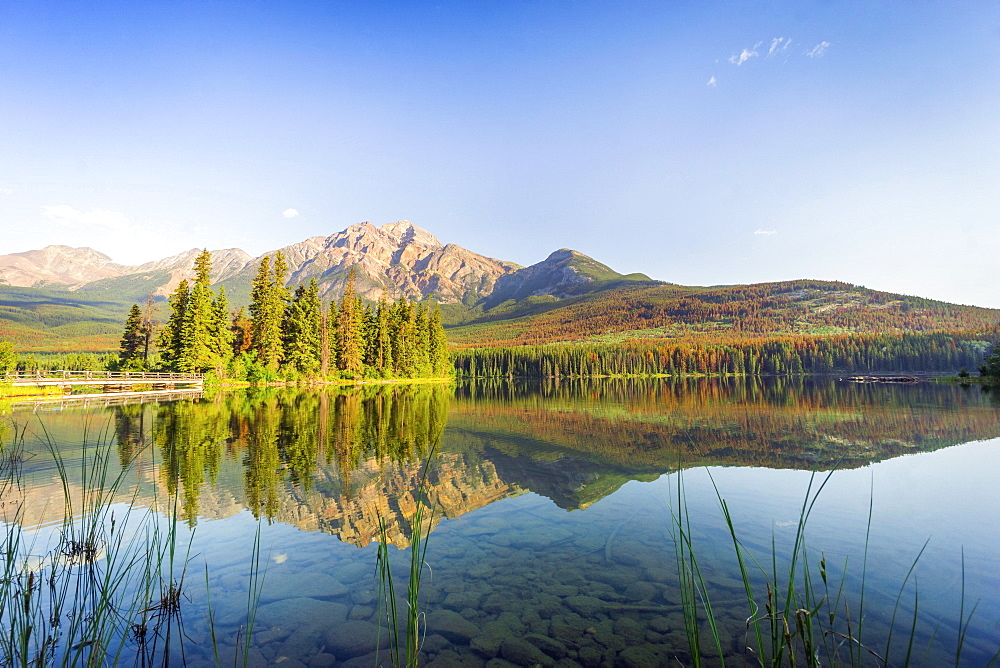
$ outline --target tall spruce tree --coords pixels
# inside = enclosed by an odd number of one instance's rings
[[[160,350],[161,363],[164,367],[171,370],[179,370],[177,364],[182,352],[182,339],[181,332],[184,325],[190,292],[187,279],[182,279],[168,299],[170,314],[166,325],[159,335],[158,346]]]
[[[428,322],[428,356],[431,375],[436,377],[449,376],[453,374],[453,367],[447,345],[447,341],[442,322],[440,310],[436,304],[434,309],[430,312]]]
[[[123,335],[120,344],[118,367],[123,370],[138,370],[143,368],[143,351],[145,338],[142,325],[142,312],[138,304],[133,304],[126,321]]]
[[[151,349],[153,342],[154,334],[158,324],[155,318],[155,300],[152,294],[148,294],[146,300],[141,321],[141,329],[143,340],[143,344],[142,359],[144,368],[149,369]]]
[[[319,369],[321,348],[321,307],[316,280],[312,279],[307,287],[300,285],[287,309],[284,321],[284,359],[286,364],[305,374],[314,374]]]
[[[368,319],[365,364],[374,374],[380,377],[386,377],[391,374],[392,364],[392,350],[391,346],[389,313],[388,306],[384,298],[380,298],[373,308],[367,310]]]
[[[195,281],[190,293],[180,332],[180,347],[174,362],[175,367],[181,371],[205,371],[214,370],[221,375],[224,371],[226,362],[231,354],[231,342],[228,324],[228,305],[223,291],[220,298],[216,298],[210,287],[211,253],[205,249],[195,259]]]
[[[414,315],[413,304],[408,299],[400,298],[393,304],[390,315],[391,343],[393,362],[393,374],[397,376],[410,377],[415,376],[414,331]]]
[[[270,369],[276,370],[283,358],[282,331],[282,323],[285,314],[287,290],[283,282],[287,265],[282,254],[277,252],[272,270],[269,256],[264,257],[252,285],[250,310],[252,326],[252,335],[251,350],[260,362]]]
[[[362,322],[363,308],[360,298],[356,295],[355,288],[356,273],[352,266],[349,273],[344,293],[338,310],[337,327],[338,368],[349,375],[361,375],[364,369],[363,362],[364,344],[362,338]]]

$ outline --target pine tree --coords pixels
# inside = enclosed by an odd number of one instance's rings
[[[14,371],[17,365],[18,359],[17,353],[15,353],[13,343],[9,341],[0,341],[0,374],[5,374]]]
[[[413,306],[409,299],[400,298],[393,305],[390,311],[390,335],[393,358],[393,372],[395,376],[411,377],[415,374],[414,335],[414,319]]]
[[[148,294],[143,312],[141,323],[141,329],[143,340],[143,350],[142,355],[143,367],[148,369],[150,356],[154,333],[158,324],[154,317],[155,309],[155,301],[152,294]]]
[[[260,362],[272,370],[276,370],[282,360],[282,326],[286,305],[287,290],[283,284],[284,276],[287,266],[280,251],[276,255],[272,272],[269,255],[264,257],[252,285],[250,310],[252,325],[252,337],[251,350]]]
[[[392,367],[392,352],[390,334],[389,310],[384,298],[381,298],[373,308],[367,311],[368,315],[365,363],[374,373],[383,378],[391,375]]]
[[[167,324],[161,332],[158,342],[161,353],[161,362],[167,369],[178,370],[177,362],[182,352],[182,341],[181,332],[186,316],[190,292],[187,280],[183,278],[169,298],[170,314]]]
[[[235,334],[230,325],[232,315],[230,311],[224,286],[220,286],[218,297],[213,301],[212,318],[209,329],[210,346],[214,364],[213,365],[219,375],[223,375],[225,367],[234,355],[234,346]]]
[[[195,259],[195,282],[190,292],[180,331],[180,345],[173,364],[179,371],[206,371],[214,369],[221,375],[230,351],[228,332],[228,313],[223,316],[221,325],[216,299],[210,287],[210,274],[212,265],[211,254],[206,248]],[[222,299],[222,309],[229,311],[223,292]]]
[[[142,329],[142,312],[137,304],[133,304],[126,321],[123,335],[120,344],[118,368],[125,370],[134,370],[141,369],[144,361],[142,357],[145,338]]]
[[[363,352],[364,348],[361,329],[362,323],[362,306],[360,298],[355,294],[355,271],[353,266],[349,273],[345,290],[340,303],[337,320],[337,330],[338,368],[349,375],[360,375],[363,371]]]
[[[435,308],[431,311],[428,322],[428,355],[431,374],[436,377],[449,376],[453,374],[453,367],[447,345],[447,341],[442,322],[439,308],[435,304]]]
[[[412,350],[412,362],[413,368],[412,375],[421,376],[427,376],[429,363],[429,322],[426,304],[422,302],[415,306],[414,311]]]
[[[284,361],[301,373],[314,374],[320,366],[321,340],[321,308],[316,281],[312,279],[308,287],[300,285],[288,307],[284,321]]]

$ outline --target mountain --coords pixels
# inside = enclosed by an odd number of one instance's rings
[[[193,277],[194,260],[202,249],[194,249],[163,259],[134,266],[116,264],[109,257],[89,247],[75,248],[58,245],[50,245],[41,250],[14,253],[0,256],[0,284],[16,287],[46,287],[73,290],[88,288],[93,292],[111,284],[116,279],[142,280],[146,278],[169,276],[164,283],[157,284],[153,294],[168,295],[182,278]],[[213,275],[219,280],[229,277],[249,264],[253,258],[239,248],[213,251]]]
[[[289,284],[293,286],[317,279],[322,297],[339,298],[351,267],[356,270],[359,294],[372,300],[385,296],[390,299],[402,296],[418,299],[433,297],[443,303],[474,302],[492,293],[496,279],[520,269],[519,265],[486,257],[453,244],[442,244],[434,235],[406,220],[379,226],[366,222],[354,225],[327,237],[315,237],[254,257],[239,249],[213,250],[213,282],[226,286],[234,303],[248,303],[249,287],[263,257],[282,252],[289,266]],[[142,286],[143,295],[167,296],[183,278],[193,278],[194,259],[202,250],[197,248],[163,259],[133,266],[113,263],[109,257],[89,248],[50,246],[42,250],[0,256],[0,283],[11,287],[64,289],[71,291],[85,291],[96,298],[121,301],[123,291],[133,301],[136,286]]]
[[[492,292],[497,279],[519,269],[519,265],[480,255],[454,244],[442,244],[434,235],[406,220],[379,226],[366,222],[356,224],[328,237],[314,237],[280,249],[289,264],[289,285],[305,284],[311,279],[317,280],[322,298],[336,298],[340,296],[351,268],[356,270],[356,290],[362,296],[373,301],[384,296],[390,300],[401,296],[419,300],[430,296],[442,303],[473,303]],[[249,286],[258,269],[261,258],[257,258],[233,276],[222,281],[235,303],[248,300]]]
[[[77,285],[105,278],[123,275],[129,268],[113,263],[110,257],[89,248],[75,248],[59,245],[51,245],[42,249],[4,255],[0,255],[0,283],[20,287],[39,287],[50,284]]]
[[[590,292],[600,288],[619,287],[629,283],[660,283],[640,274],[622,275],[609,267],[579,252],[565,248],[556,251],[543,261],[498,278],[493,291],[482,303],[487,310],[509,300],[519,301],[530,297],[545,296],[561,299]]]
[[[364,221],[329,236],[315,236],[254,258],[237,248],[212,251],[214,282],[225,289],[233,307],[249,304],[250,286],[264,255],[273,257],[280,249],[288,264],[288,284],[293,287],[315,279],[325,300],[339,299],[352,268],[356,275],[356,292],[370,301],[386,298],[432,299],[439,303],[450,341],[459,347],[538,344],[580,341],[615,343],[633,339],[673,339],[678,342],[715,341],[782,335],[823,335],[864,332],[912,332],[974,330],[997,325],[1000,310],[977,308],[876,291],[840,282],[805,280],[734,286],[683,286],[653,280],[642,274],[622,274],[579,252],[564,248],[528,267],[482,255],[453,244],[443,244],[434,235],[406,220],[377,226]],[[128,307],[152,295],[161,303],[182,278],[192,278],[196,249],[138,266],[120,265],[93,249],[50,246],[44,249],[0,256],[0,339],[12,340],[22,351],[115,350]]]

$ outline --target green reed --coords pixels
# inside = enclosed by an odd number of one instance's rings
[[[405,611],[401,614],[396,594],[396,584],[393,576],[389,548],[388,522],[378,510],[379,535],[376,576],[378,580],[379,619],[385,616],[390,645],[389,651],[391,665],[413,668],[419,665],[419,654],[425,630],[421,623],[425,616],[419,605],[420,585],[426,562],[429,535],[433,524],[434,508],[427,492],[429,470],[437,447],[432,445],[426,456],[416,494],[416,508],[410,522],[411,527],[409,565],[405,604]],[[425,520],[425,509],[429,514]]]
[[[172,494],[158,513],[157,500],[149,510],[137,509],[137,489],[129,495],[127,477],[129,466],[118,467],[113,440],[106,432],[84,434],[78,477],[73,476],[55,441],[46,433],[47,446],[62,490],[60,521],[34,529],[23,528],[29,510],[21,495],[27,487],[22,465],[26,456],[24,427],[14,429],[15,437],[0,448],[0,499],[4,499],[0,541],[0,667],[29,666],[100,666],[130,663],[141,666],[166,665],[175,657],[184,662],[189,641],[183,626],[187,566],[191,560],[191,539],[184,543],[178,535],[179,510],[177,494]],[[259,535],[254,552],[259,553]]]
[[[763,564],[751,553],[738,536],[730,509],[709,471],[709,476],[732,543],[748,607],[742,664],[769,666],[841,666],[926,664],[926,655],[919,660],[914,651],[920,622],[919,590],[914,586],[911,618],[904,641],[907,645],[901,661],[891,653],[897,621],[905,593],[928,543],[924,544],[911,563],[893,605],[884,647],[876,649],[864,635],[869,546],[874,502],[869,503],[858,603],[853,611],[844,589],[849,565],[846,558],[837,581],[832,575],[822,551],[818,563],[806,545],[806,527],[820,494],[834,473],[830,471],[819,481],[815,472],[811,475],[798,516],[793,543],[789,552],[783,556],[772,533],[770,556]],[[726,665],[720,626],[715,617],[691,536],[692,530],[681,471],[676,474],[676,508],[671,508],[671,533],[674,540],[682,608],[691,666],[702,666],[706,635],[713,645],[717,664]],[[966,614],[964,557],[963,553],[958,635],[953,665],[960,665],[963,647],[976,606]],[[931,650],[936,634],[932,634],[925,652]],[[989,665],[1000,660],[998,651]]]

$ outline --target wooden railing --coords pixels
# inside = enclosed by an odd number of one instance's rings
[[[126,380],[134,382],[142,381],[195,382],[202,382],[205,374],[197,373],[169,372],[131,372],[97,371],[55,370],[39,370],[37,371],[27,371],[9,372],[4,375],[4,379],[10,381],[55,380],[84,380],[105,381]]]

